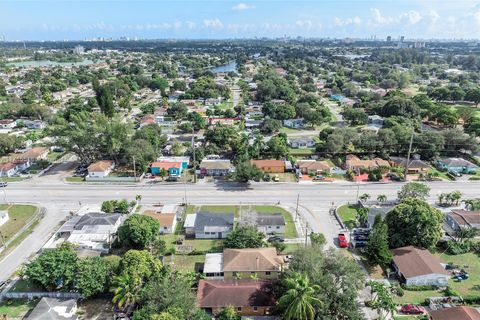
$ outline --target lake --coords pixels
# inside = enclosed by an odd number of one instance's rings
[[[221,73],[236,72],[237,70],[237,63],[234,61],[230,62],[230,63],[215,67],[210,69],[211,72],[216,73]]]
[[[6,64],[8,65],[16,67],[37,67],[58,66],[75,66],[90,65],[94,63],[94,61],[90,60],[84,60],[80,62],[59,62],[47,60],[37,60],[39,61],[31,60],[26,60],[28,61],[23,61],[10,63]]]

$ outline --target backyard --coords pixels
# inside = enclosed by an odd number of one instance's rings
[[[6,300],[0,303],[0,319],[2,315],[6,315],[6,319],[23,319],[26,313],[30,310],[34,308],[38,301],[39,300],[18,299],[13,300]]]
[[[35,206],[29,205],[8,205],[2,204],[0,206],[0,210],[5,211],[3,210],[8,210],[9,219],[6,223],[0,226],[0,231],[3,237],[3,241],[7,242],[15,236],[29,221],[34,215],[37,209]]]

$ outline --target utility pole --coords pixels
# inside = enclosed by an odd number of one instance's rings
[[[3,246],[6,250],[6,244],[4,240],[2,232],[0,230],[0,238],[2,242],[2,248]]]
[[[357,182],[357,188],[356,199],[356,203],[358,203],[359,199],[359,195],[360,185],[358,181]]]
[[[305,227],[305,247],[307,247],[308,241],[308,222],[306,222]]]
[[[412,147],[413,143],[414,133],[414,128],[412,125],[412,131],[410,140],[408,153],[407,156],[407,160],[406,160],[404,176],[405,182],[407,179],[407,177],[409,165],[411,154]]]
[[[192,139],[193,161],[194,180],[194,184],[195,183],[197,182],[196,169],[196,158],[195,151],[194,134],[194,127],[192,130]]]
[[[187,197],[187,193],[186,182],[184,182],[184,196],[185,202],[185,206],[186,208],[188,204]]]
[[[297,194],[296,210],[295,222],[299,221],[298,220],[299,212],[298,213],[299,203],[299,196],[301,195]]]
[[[0,182],[3,189],[4,203],[7,204],[6,186],[6,184],[3,179],[3,169],[1,169],[0,172]]]
[[[133,163],[134,175],[134,179],[135,183],[137,181],[136,174],[136,169],[135,156],[133,156]]]

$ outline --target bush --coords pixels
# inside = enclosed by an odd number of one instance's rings
[[[399,285],[398,284],[393,286],[392,287],[392,293],[393,293],[399,297],[403,297],[404,296],[404,292],[403,288]]]
[[[480,304],[480,296],[476,295],[468,295],[463,297],[464,302],[468,305],[475,305]]]
[[[458,297],[460,296],[459,292],[458,292],[450,287],[451,286],[447,286],[443,291],[444,295],[447,297],[452,297],[450,296]]]
[[[402,288],[405,290],[410,291],[422,291],[437,290],[438,288],[437,286],[433,285],[406,285],[402,284]]]
[[[453,255],[457,255],[466,253],[470,252],[471,248],[470,242],[469,241],[463,242],[458,242],[450,240],[445,243],[446,251],[449,254]]]

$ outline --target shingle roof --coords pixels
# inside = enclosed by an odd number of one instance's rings
[[[89,165],[87,169],[88,169],[88,172],[101,172],[105,171],[110,168],[113,164],[114,162],[111,160],[102,160],[98,161]]]
[[[162,162],[152,162],[151,165],[152,168],[156,168],[163,169],[167,170],[173,168],[178,168],[182,167],[182,163],[178,162],[164,162],[160,161]]]
[[[430,313],[432,320],[480,320],[480,315],[479,311],[474,308],[465,306],[456,306],[456,307],[440,309],[431,311]]]
[[[272,295],[268,290],[269,283],[264,281],[246,280],[200,280],[197,293],[197,303],[199,307],[204,308],[225,307],[230,305],[236,307],[254,306],[259,307],[275,306],[275,302]]]
[[[93,213],[89,213],[84,215],[83,215],[75,225],[74,228],[76,230],[81,230],[84,226],[88,226],[92,225],[94,226],[105,225],[109,226],[111,225],[115,225],[118,220],[122,215],[120,214],[115,214]]]
[[[224,249],[224,271],[279,271],[284,262],[282,257],[277,255],[276,249],[272,247],[260,248],[236,249]]]
[[[405,278],[411,278],[424,275],[433,274],[441,274],[448,275],[448,273],[441,265],[439,260],[427,250],[411,246],[407,246],[391,250],[393,257],[393,261]]]
[[[251,160],[251,164],[258,167],[258,168],[273,167],[285,167],[285,161],[283,160]]]
[[[143,216],[144,215],[151,217],[156,220],[160,223],[160,227],[170,227],[173,225],[173,221],[177,218],[175,214],[166,214],[156,213],[152,210],[148,210],[143,212]]]
[[[413,159],[411,159],[409,164],[409,168],[422,168],[420,169],[426,168],[430,168],[430,166],[421,160]],[[406,158],[400,157],[390,157],[390,161],[391,161],[397,166],[403,167],[405,166],[407,162]]]
[[[214,226],[219,227],[226,227],[233,228],[234,218],[234,213],[222,214],[214,213],[200,212],[196,214],[195,223],[195,228],[194,226],[195,231],[204,231],[205,227],[210,227]]]
[[[297,164],[300,169],[313,170],[330,170],[332,167],[325,161],[305,160],[301,161],[298,161]]]
[[[231,160],[209,160],[205,159],[207,160],[202,160],[202,162],[200,164],[200,168],[211,169],[217,169],[224,170],[229,169],[232,167],[230,161]]]
[[[475,211],[457,210],[453,210],[450,214],[451,217],[461,226],[480,224],[480,211]]]
[[[477,168],[479,167],[469,161],[462,158],[444,158],[446,159],[441,159],[440,162],[449,167],[460,167],[473,168]]]
[[[76,308],[77,303],[75,299],[62,300],[55,298],[51,298],[43,297],[27,318],[29,320],[73,320],[78,318],[75,314],[71,314],[73,310],[72,309]]]
[[[280,214],[274,214],[270,215],[261,215],[257,216],[256,223],[257,225],[262,226],[276,225],[275,226],[281,225],[285,225],[285,221],[284,217]]]

